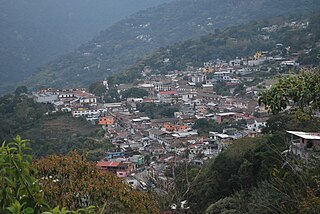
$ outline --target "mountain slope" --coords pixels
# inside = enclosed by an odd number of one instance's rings
[[[1,31],[0,38],[0,60],[1,64],[0,73],[0,94],[7,88],[14,87],[15,83],[22,80],[39,66],[42,66],[59,55],[67,53],[73,50],[81,44],[87,41],[104,29],[123,18],[139,10],[166,2],[172,0],[122,0],[120,1],[110,0],[11,0],[0,0],[0,27]]]
[[[308,65],[319,65],[319,61],[317,58],[319,53],[320,35],[320,12],[315,12],[304,16],[299,15],[288,17],[276,17],[269,19],[260,21],[252,22],[248,24],[232,27],[195,39],[189,40],[159,49],[156,51],[140,60],[123,71],[113,75],[117,82],[127,82],[141,77],[141,72],[145,66],[153,70],[153,73],[166,73],[173,70],[182,70],[189,66],[202,67],[203,63],[217,58],[230,60],[236,57],[243,57],[252,56],[258,51],[277,51],[276,44],[281,43],[286,47],[290,47],[290,53],[298,52],[302,50],[311,50],[310,53],[301,55],[299,59],[301,64]],[[273,29],[270,31],[267,29]]]
[[[217,28],[222,28],[248,22],[254,20],[258,20],[278,15],[293,14],[312,11],[320,7],[320,0],[284,0],[282,1],[272,0],[181,0],[166,4],[140,12],[126,19],[119,22],[100,34],[97,38],[82,46],[74,52],[58,58],[39,70],[35,75],[31,76],[26,83],[35,86],[86,86],[92,81],[106,77],[109,73],[118,71],[157,48],[194,37],[212,32]]]

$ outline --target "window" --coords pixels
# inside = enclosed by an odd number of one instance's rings
[[[309,149],[313,148],[313,141],[312,140],[308,140],[306,144],[306,148]]]

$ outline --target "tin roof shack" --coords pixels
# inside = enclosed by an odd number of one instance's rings
[[[290,150],[293,154],[303,158],[307,158],[314,155],[319,155],[320,153],[320,132],[316,133],[312,132],[289,131],[286,132],[289,133],[291,137],[290,144]]]
[[[235,120],[235,119],[237,115],[237,113],[233,112],[228,112],[224,113],[217,113],[216,116],[216,121],[219,125],[220,124],[225,121]]]

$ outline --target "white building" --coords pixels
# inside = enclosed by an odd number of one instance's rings
[[[262,128],[266,127],[266,121],[264,120],[250,120],[252,121],[247,121],[247,129],[253,131],[258,132],[260,133],[262,129]]]
[[[162,91],[163,91],[163,83],[161,82],[155,82],[153,83],[155,91],[159,91],[157,92]]]
[[[294,61],[284,61],[280,63],[281,68],[282,67],[289,66],[296,67],[294,66],[299,66],[299,63],[297,63]]]
[[[250,67],[254,66],[257,66],[262,65],[265,61],[265,59],[263,58],[259,58],[261,59],[253,60],[248,60],[248,66],[252,66]]]
[[[237,58],[233,60],[230,60],[229,62],[229,66],[234,67],[239,67],[241,64],[241,60]]]
[[[206,75],[196,75],[191,77],[191,81],[195,83],[201,83],[206,81]]]
[[[223,81],[223,80],[226,76],[230,76],[231,74],[231,72],[229,71],[222,71],[218,72],[215,72],[214,74],[214,78],[219,81]]]
[[[90,109],[80,108],[72,111],[72,116],[75,117],[80,117],[84,116],[86,117],[90,116],[92,117],[97,116],[104,110],[96,109]]]

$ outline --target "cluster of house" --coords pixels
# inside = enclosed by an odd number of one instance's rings
[[[60,111],[71,112],[74,117],[85,117],[89,120],[98,119],[100,114],[104,111],[103,105],[96,100],[98,100],[95,95],[88,92],[84,89],[58,89],[48,88],[50,89],[41,90],[33,92],[32,96],[35,102],[44,103],[49,103],[54,105],[56,111]]]
[[[204,63],[203,67],[198,69],[190,68],[185,71],[172,71],[165,75],[150,75],[150,68],[143,71],[144,79],[137,84],[121,84],[115,86],[119,94],[124,91],[134,87],[146,90],[149,95],[142,98],[134,97],[123,99],[119,102],[109,103],[98,102],[98,98],[82,89],[72,89],[64,90],[50,89],[34,92],[33,97],[36,102],[51,103],[55,106],[57,110],[68,111],[75,117],[84,117],[102,126],[105,131],[105,138],[110,139],[117,149],[110,151],[106,151],[105,157],[96,164],[98,168],[114,173],[119,177],[125,178],[129,184],[143,190],[149,185],[166,186],[170,185],[170,178],[165,176],[165,170],[171,165],[181,162],[187,162],[201,166],[205,160],[216,157],[232,140],[247,136],[254,137],[260,134],[268,118],[268,113],[258,105],[256,94],[262,89],[256,86],[244,87],[244,92],[240,97],[238,94],[226,96],[216,94],[214,88],[217,82],[223,82],[230,87],[230,92],[243,81],[250,77],[250,73],[255,72],[260,65],[272,61],[277,61],[290,64],[288,60],[278,59],[267,56],[269,52],[257,52],[253,59],[241,59],[237,58],[228,62],[219,59]],[[320,151],[319,145],[320,135],[296,132],[288,132],[297,138],[291,146],[290,151],[305,158],[311,152],[310,148]],[[139,111],[138,106],[147,103],[158,105],[165,104],[179,106],[179,110],[175,112],[173,117],[156,119],[152,118],[145,113]],[[221,131],[211,130],[206,137],[199,136],[199,130],[194,128],[194,123],[200,119],[214,121],[218,124],[233,124],[242,121],[243,126],[235,128],[226,127]],[[107,93],[109,89],[108,81],[103,81]]]
[[[49,103],[53,104],[57,107],[74,107],[84,105],[93,105],[97,104],[97,97],[94,95],[85,91],[85,89],[56,89],[50,88],[48,89],[40,90],[32,93],[33,98],[35,102],[42,103]]]

